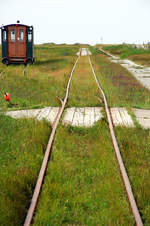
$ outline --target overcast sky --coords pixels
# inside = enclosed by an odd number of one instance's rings
[[[150,0],[0,0],[0,26],[12,23],[16,23],[17,19],[21,21],[21,23],[34,26],[34,39],[35,43],[55,42],[56,43],[78,43],[76,42],[94,44],[103,42],[104,43],[120,43],[124,42],[129,43],[141,43],[150,41]]]

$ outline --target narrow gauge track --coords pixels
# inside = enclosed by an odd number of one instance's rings
[[[32,220],[34,212],[36,208],[41,189],[48,163],[49,158],[51,153],[51,150],[54,138],[58,124],[64,110],[68,97],[70,85],[73,73],[80,57],[82,49],[81,48],[79,56],[76,61],[72,70],[68,83],[66,91],[66,95],[64,99],[64,101],[60,100],[62,105],[57,115],[54,123],[52,127],[52,131],[49,140],[45,153],[45,154],[40,171],[35,188],[31,202],[24,224],[24,226],[28,226],[31,225]],[[106,114],[109,126],[110,133],[115,152],[120,169],[120,170],[125,187],[128,198],[135,220],[137,226],[142,226],[143,224],[136,204],[132,190],[128,176],[123,162],[114,132],[113,125],[110,112],[108,106],[106,98],[104,92],[101,87],[97,78],[93,67],[91,61],[88,50],[86,49],[89,60],[90,66],[95,80],[99,89],[102,94],[105,107]]]
[[[64,101],[63,101],[60,99],[62,105],[58,113],[52,126],[52,131],[50,135],[50,136],[45,153],[41,167],[37,181],[32,198],[30,206],[28,210],[24,224],[24,226],[28,226],[31,225],[32,220],[33,216],[37,203],[40,193],[42,186],[42,185],[46,171],[49,159],[51,152],[51,150],[53,142],[57,127],[63,112],[66,104],[67,102],[69,91],[71,81],[73,73],[79,60],[81,54],[81,50],[80,49],[80,53],[74,65],[67,85],[65,99],[64,97]]]
[[[89,56],[89,61],[93,74],[93,75],[95,79],[99,89],[103,97],[103,98],[105,109],[106,114],[109,126],[110,133],[111,137],[115,152],[120,169],[120,170],[124,184],[128,198],[132,212],[134,216],[135,220],[137,226],[141,226],[143,225],[140,214],[139,213],[132,190],[130,182],[124,165],[119,148],[115,135],[113,127],[113,124],[110,112],[108,106],[105,94],[101,87],[97,78],[93,67],[91,61],[90,57],[87,50],[88,58]]]

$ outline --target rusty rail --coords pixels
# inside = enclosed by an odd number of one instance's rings
[[[48,163],[49,158],[51,153],[52,146],[54,138],[58,124],[64,110],[65,106],[67,102],[69,91],[71,81],[73,74],[74,71],[79,59],[81,54],[80,53],[74,65],[67,85],[65,99],[64,97],[64,101],[61,101],[62,106],[61,107],[58,114],[57,115],[55,119],[55,121],[52,128],[52,132],[51,132],[47,147],[45,153],[41,168],[39,174],[37,181],[32,198],[30,206],[28,210],[24,224],[24,226],[30,226],[32,221],[34,212],[36,208],[38,200],[42,186],[42,185],[44,178],[46,170]]]
[[[104,54],[110,57],[114,58],[115,57],[111,54],[105,51],[101,48],[99,48],[99,52],[100,51]]]
[[[113,125],[110,113],[107,102],[104,91],[102,89],[97,78],[93,67],[91,61],[88,50],[87,49],[88,58],[89,56],[89,61],[93,74],[93,75],[95,79],[99,89],[102,94],[104,102],[105,108],[106,113],[109,125],[109,129],[110,131],[111,137],[115,152],[119,166],[123,180],[125,187],[128,198],[132,212],[134,216],[135,220],[137,226],[143,226],[143,225],[139,211],[137,207],[136,203],[132,190],[128,176],[123,162],[119,148],[115,135],[113,127]]]

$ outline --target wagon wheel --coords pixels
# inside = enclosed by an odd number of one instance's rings
[[[33,63],[32,59],[27,59],[26,64],[33,64]]]
[[[3,59],[2,62],[4,64],[7,66],[9,65],[9,60],[7,59]]]

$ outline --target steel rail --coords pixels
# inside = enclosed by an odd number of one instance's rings
[[[111,54],[105,51],[101,48],[99,48],[99,52],[100,51],[104,54],[110,57],[114,58],[115,57]]]
[[[58,124],[64,110],[65,106],[67,102],[69,91],[71,81],[73,74],[74,71],[79,59],[81,54],[80,53],[74,65],[71,73],[69,79],[66,90],[66,94],[64,100],[65,101],[61,101],[62,105],[59,111],[59,112],[56,117],[54,122],[48,143],[45,153],[41,168],[39,174],[37,181],[29,208],[25,219],[24,226],[30,226],[32,221],[34,212],[36,208],[38,200],[42,186],[42,185],[47,167],[49,158],[51,153],[52,146],[54,138]]]
[[[135,220],[137,226],[143,226],[142,220],[138,210],[137,206],[132,190],[128,176],[122,159],[118,144],[116,139],[114,130],[110,112],[108,106],[105,94],[102,88],[101,87],[96,75],[92,64],[91,61],[88,50],[87,51],[88,56],[89,60],[89,61],[93,74],[94,77],[99,89],[101,92],[103,97],[105,108],[106,113],[109,125],[109,129],[110,131],[111,137],[115,152],[119,166],[123,180],[125,187],[128,198],[132,212],[134,216]]]

